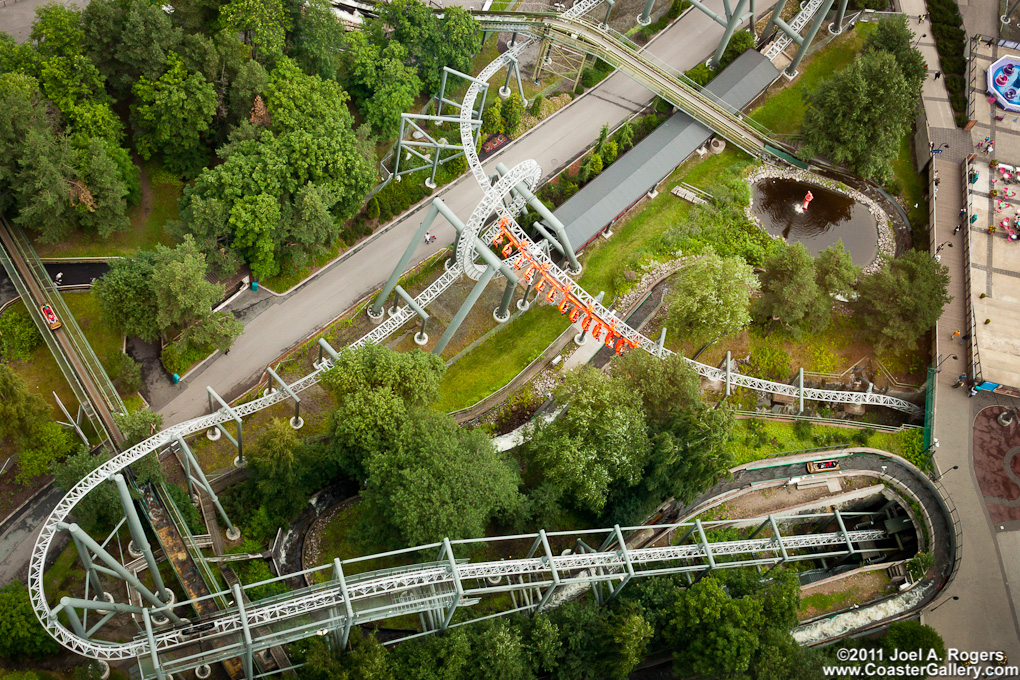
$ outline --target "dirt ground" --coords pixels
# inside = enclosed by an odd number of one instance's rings
[[[778,512],[787,508],[832,496],[826,487],[818,487],[798,490],[795,486],[784,486],[751,492],[728,501],[725,505],[725,519],[737,519],[759,517]],[[867,477],[845,477],[840,479],[843,493],[873,485],[875,479]]]

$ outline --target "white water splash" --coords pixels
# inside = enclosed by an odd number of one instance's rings
[[[931,583],[920,587],[916,587],[898,596],[875,605],[854,610],[796,628],[792,633],[795,640],[802,645],[809,644],[832,638],[890,617],[912,608],[920,601],[931,587]]]

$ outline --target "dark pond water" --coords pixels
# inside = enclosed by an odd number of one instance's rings
[[[840,240],[856,265],[864,267],[871,263],[877,255],[877,235],[876,222],[867,207],[841,194],[793,180],[765,179],[753,185],[753,211],[765,229],[771,234],[783,237],[788,242],[801,242],[813,256]],[[808,190],[815,196],[806,211],[800,210]]]

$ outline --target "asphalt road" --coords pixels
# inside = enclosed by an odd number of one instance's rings
[[[419,225],[423,209],[400,220],[346,258],[335,262],[292,294],[264,303],[253,318],[246,319],[245,333],[235,342],[229,355],[219,355],[174,388],[174,393],[153,401],[168,426],[207,413],[206,385],[210,386],[227,399],[237,396],[256,380],[270,362],[325,325],[370,292],[381,286]],[[512,167],[526,158],[538,161],[546,178],[577,155],[596,138],[603,124],[615,125],[644,106],[652,98],[649,92],[620,73],[614,75],[486,162],[486,169],[493,173],[497,161]],[[692,11],[653,41],[647,50],[681,71],[692,67],[708,56],[721,36],[722,28],[699,11]],[[465,176],[438,194],[453,211],[466,221],[483,193],[472,176]],[[456,232],[441,216],[432,231],[440,238],[430,246],[420,246],[412,263],[418,263],[453,241]],[[712,0],[708,5],[721,12],[722,1]],[[236,305],[247,304],[243,295]]]
[[[48,491],[38,497],[20,513],[16,519],[6,522],[0,536],[0,585],[4,585],[16,579],[26,582],[28,574],[28,566],[31,556],[31,552],[45,519],[63,496],[64,492],[52,485]],[[54,558],[59,554],[59,550],[51,550],[50,559]]]

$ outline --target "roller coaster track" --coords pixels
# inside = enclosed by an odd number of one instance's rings
[[[444,548],[445,560],[343,578],[343,567],[369,558],[333,562],[334,574],[324,583],[245,605],[239,591],[214,593],[209,598],[233,598],[234,605],[197,622],[159,627],[151,620],[165,608],[135,607],[134,614],[146,622],[146,636],[126,642],[101,641],[67,628],[59,619],[69,600],[50,605],[42,580],[48,553],[59,531],[67,530],[70,513],[85,495],[131,463],[176,441],[270,407],[316,384],[334,362],[327,357],[310,373],[289,386],[255,400],[169,427],[97,467],[62,498],[43,525],[32,552],[28,578],[32,606],[40,622],[57,641],[76,653],[101,660],[139,658],[146,678],[211,663],[264,649],[290,641],[404,613],[449,611],[446,624],[455,607],[471,603],[473,597],[496,592],[518,593],[527,603],[518,610],[544,608],[560,586],[627,580],[633,576],[703,570],[707,567],[759,564],[818,557],[817,553],[799,555],[790,551],[833,548],[829,555],[861,551],[860,544],[882,540],[882,531],[848,531],[836,514],[841,531],[781,537],[777,528],[773,538],[711,543],[698,524],[699,543],[630,550],[618,528],[600,531],[609,537],[600,550],[587,550],[571,555],[552,555],[545,532],[535,536],[534,548],[524,559],[471,563],[455,558],[452,547],[472,541],[451,541],[399,551],[408,555],[424,549]],[[620,321],[559,269],[513,220],[523,206],[523,198],[510,190],[522,183],[534,189],[542,174],[536,162],[525,160],[494,182],[486,174],[475,152],[470,115],[483,83],[513,61],[529,43],[524,40],[494,60],[470,85],[461,108],[461,135],[470,170],[485,194],[466,225],[465,236],[477,235],[491,242],[506,228],[546,276],[552,277],[604,319],[612,319],[616,332],[634,345],[662,358],[671,354]],[[614,42],[595,38],[603,34],[577,19],[597,4],[596,0],[582,0],[548,27],[556,32],[574,31],[628,69],[646,69],[641,61]],[[463,274],[478,281],[484,269],[475,263],[474,238],[461,238],[451,267],[415,300],[424,307]],[[830,402],[882,405],[910,413],[920,412],[914,404],[885,395],[804,388],[803,397]],[[752,149],[763,149],[764,138],[700,98],[697,110],[709,117]],[[731,385],[791,396],[802,394],[798,387],[734,374],[729,377]],[[412,313],[405,307],[351,347],[380,341],[411,319]],[[698,373],[711,380],[727,380],[725,371],[691,361]],[[683,88],[656,69],[649,79],[677,94]],[[733,562],[715,563],[716,556],[750,556]],[[539,593],[541,602],[532,601],[526,593]],[[493,213],[503,218],[486,227]],[[493,542],[527,537],[486,538]],[[525,257],[521,250],[510,259]]]

